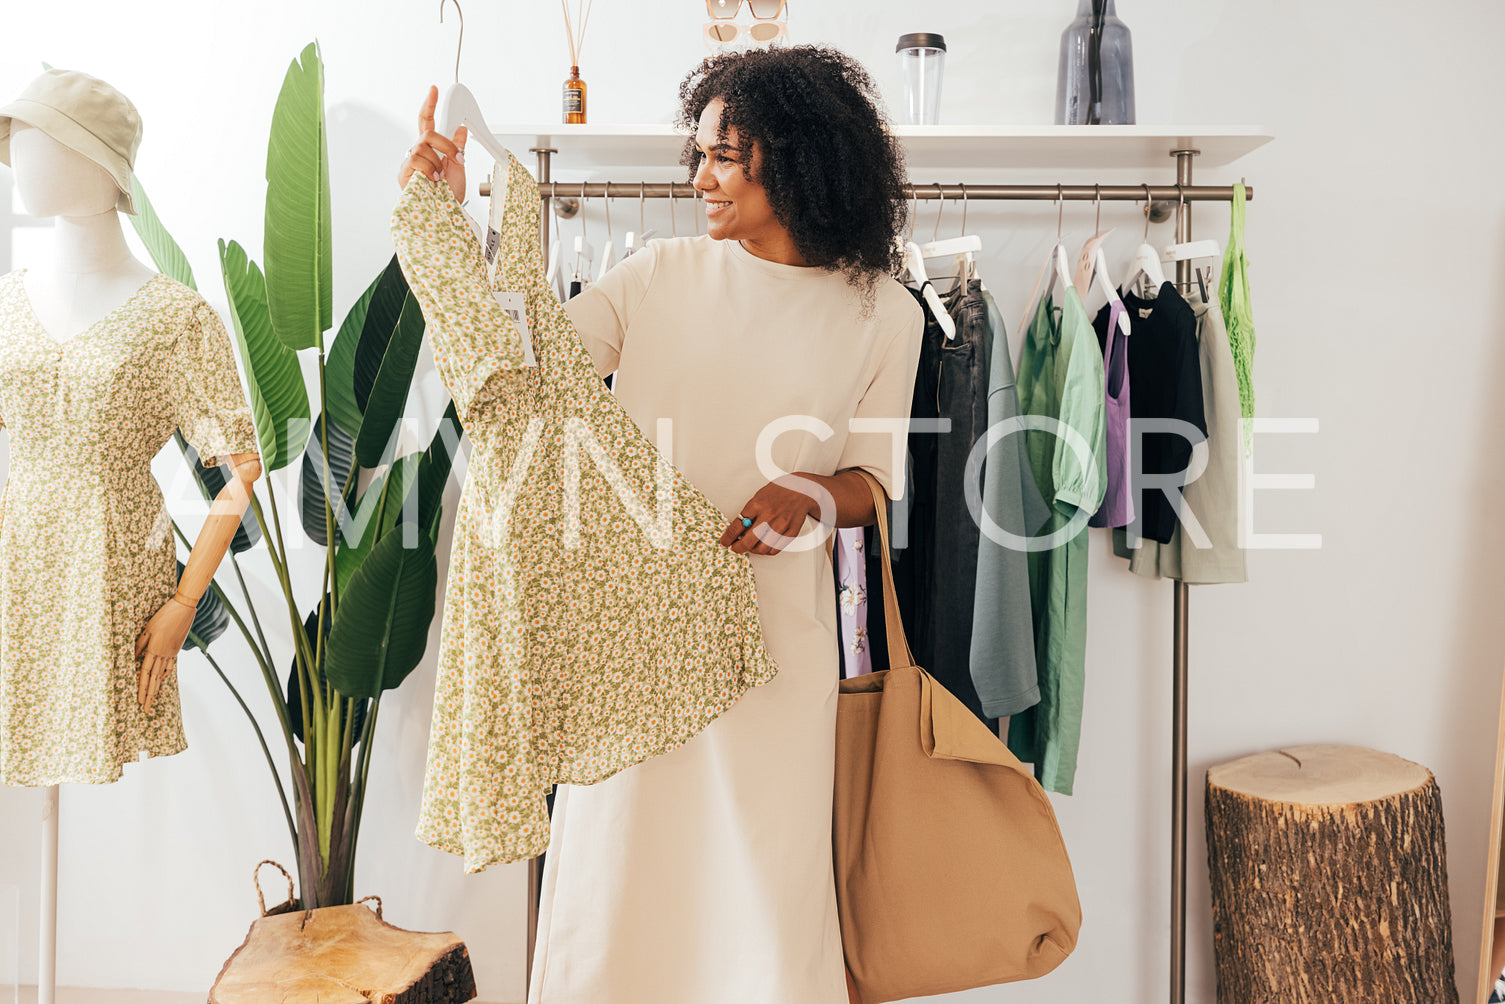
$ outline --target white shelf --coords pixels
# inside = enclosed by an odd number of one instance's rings
[[[1273,139],[1273,133],[1261,126],[1100,126],[900,125],[893,128],[904,144],[908,164],[912,171],[974,168],[1075,170],[1111,167],[1116,169],[1171,170],[1171,150],[1187,148],[1198,149],[1197,168],[1229,165]],[[604,169],[676,169],[685,138],[670,125],[573,125],[510,125],[497,131],[498,139],[531,168],[535,162],[529,148],[548,146],[558,150],[552,166],[561,171],[598,171]]]

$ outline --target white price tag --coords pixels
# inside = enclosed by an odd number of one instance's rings
[[[521,336],[524,355],[524,365],[535,367],[536,363],[531,342],[531,335],[527,320],[525,297],[521,291],[494,291],[493,295],[497,302],[513,321]]]

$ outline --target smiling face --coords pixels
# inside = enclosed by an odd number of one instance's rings
[[[793,243],[786,229],[777,221],[763,185],[758,181],[761,156],[760,145],[755,143],[751,155],[751,180],[744,175],[737,130],[729,129],[724,143],[719,143],[717,137],[723,102],[716,98],[708,103],[698,119],[695,142],[701,158],[693,183],[703,195],[709,236],[718,240],[739,240],[753,253],[769,258],[777,248],[783,257],[793,250]]]

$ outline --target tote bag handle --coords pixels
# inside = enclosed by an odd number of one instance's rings
[[[873,475],[863,468],[851,468],[864,478],[873,499],[882,551],[880,559],[885,625],[890,669],[900,669],[915,665],[913,656],[907,640],[897,602],[897,595],[891,566],[887,508],[887,493]]]

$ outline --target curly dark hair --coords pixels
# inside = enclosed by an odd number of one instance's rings
[[[693,134],[703,109],[716,98],[722,102],[717,141],[725,143],[729,130],[736,129],[743,175],[763,185],[773,212],[807,262],[830,271],[846,271],[850,282],[871,292],[878,279],[897,274],[901,257],[894,242],[907,223],[906,174],[901,148],[888,131],[874,82],[859,62],[835,49],[810,44],[709,56],[680,83],[677,126],[690,131],[681,159],[693,179],[701,159]],[[759,177],[751,176],[754,143],[761,148]]]

